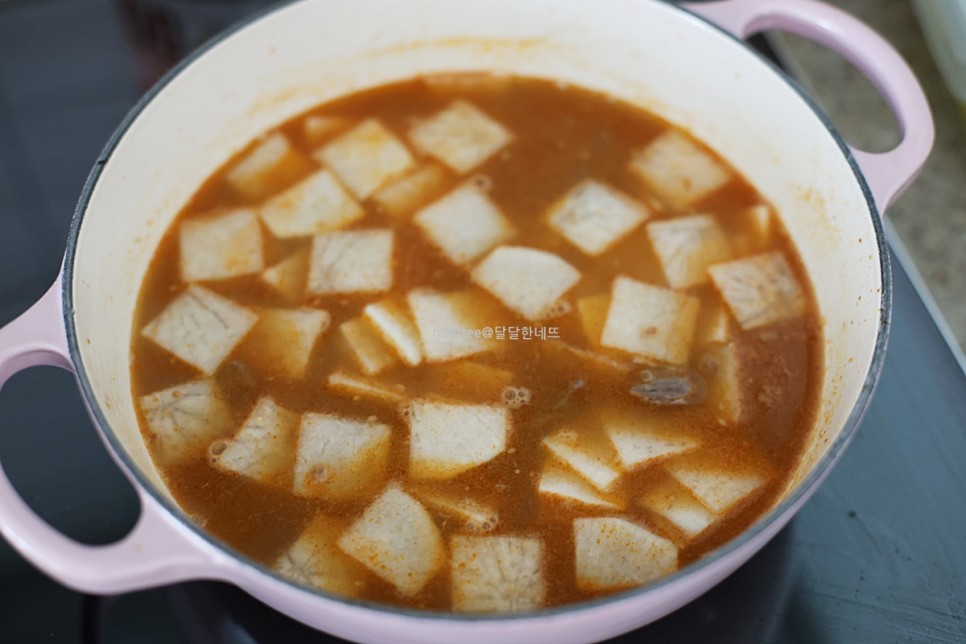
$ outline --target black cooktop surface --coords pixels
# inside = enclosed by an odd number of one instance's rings
[[[747,565],[705,596],[661,621],[619,640],[664,643],[966,642],[966,374],[901,263],[893,262],[895,285],[892,339],[879,389],[857,438],[823,487],[785,531]],[[104,142],[142,91],[168,66],[201,40],[267,2],[251,0],[0,0],[0,324],[6,323],[39,297],[56,275],[70,219],[81,185]],[[0,642],[222,643],[326,642],[334,640],[296,624],[229,586],[201,581],[104,599],[68,591],[39,573],[0,540]],[[50,369],[38,369],[16,376],[0,394],[0,460],[15,485],[42,516],[70,536],[88,543],[107,543],[123,535],[138,514],[134,493],[109,459],[91,427],[70,375]]]

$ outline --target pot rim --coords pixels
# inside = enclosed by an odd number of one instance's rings
[[[594,599],[516,614],[483,615],[412,609],[337,595],[290,580],[219,540],[189,520],[181,508],[158,491],[129,456],[109,424],[92,387],[80,350],[74,319],[73,284],[77,242],[85,214],[104,167],[130,127],[159,94],[183,71],[225,40],[267,16],[304,0],[288,0],[257,11],[217,34],[174,66],[137,101],[114,131],[97,158],[85,182],[71,220],[63,266],[62,297],[64,321],[71,360],[74,364],[76,377],[98,431],[127,471],[130,482],[145,492],[181,525],[216,550],[230,555],[234,564],[252,569],[277,581],[324,599],[375,611],[424,620],[444,620],[460,622],[492,622],[517,621],[580,612],[604,605],[633,599],[656,592],[725,559],[754,539],[796,506],[804,502],[829,472],[854,437],[867,410],[881,373],[891,325],[892,283],[890,258],[882,220],[870,188],[850,148],[814,98],[796,81],[747,43],[701,15],[667,0],[645,0],[664,4],[706,24],[752,56],[772,75],[795,91],[816,116],[842,152],[864,196],[874,231],[879,262],[881,283],[879,324],[870,364],[857,399],[837,437],[790,494],[738,535],[700,559],[651,583]]]

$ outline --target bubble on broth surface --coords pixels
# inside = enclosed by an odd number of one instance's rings
[[[514,410],[519,409],[529,404],[532,398],[532,393],[530,389],[523,387],[507,386],[502,390],[501,398],[504,404],[509,408]]]

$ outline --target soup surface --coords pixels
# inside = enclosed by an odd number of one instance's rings
[[[539,80],[465,74],[428,77],[374,89],[319,107],[258,138],[203,185],[163,238],[143,284],[132,343],[132,382],[144,436],[174,497],[200,525],[235,549],[300,583],[341,595],[421,609],[473,612],[525,611],[591,598],[648,583],[705,555],[746,528],[773,503],[797,460],[813,420],[820,367],[820,327],[806,276],[772,209],[743,178],[700,142],[642,110],[584,90]]]

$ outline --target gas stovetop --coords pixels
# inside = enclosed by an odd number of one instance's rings
[[[786,530],[748,564],[705,596],[661,621],[618,640],[681,643],[966,641],[966,376],[905,268],[907,262],[894,262],[895,292],[892,337],[880,386],[858,436],[823,487]],[[127,110],[158,75],[201,40],[268,3],[253,0],[0,0],[0,324],[7,322],[40,296],[56,276],[73,207],[92,162]],[[229,585],[195,582],[109,598],[86,596],[66,590],[39,573],[0,540],[0,642],[287,643],[336,641],[291,621]],[[70,375],[45,368],[17,376],[0,394],[0,461],[19,490],[45,519],[72,537],[88,543],[107,543],[125,534],[137,516],[137,499],[102,447],[90,424]],[[892,239],[901,261],[903,249]]]

